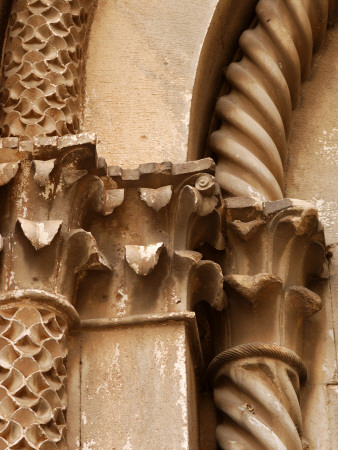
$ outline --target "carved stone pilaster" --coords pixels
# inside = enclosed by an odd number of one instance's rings
[[[69,331],[75,328],[93,330],[108,327],[173,325],[183,338],[179,350],[192,357],[200,375],[204,370],[194,308],[199,301],[206,301],[216,309],[224,309],[223,273],[219,265],[199,251],[201,242],[217,249],[224,249],[219,209],[222,204],[219,187],[214,180],[214,162],[209,159],[183,164],[146,164],[132,170],[106,166],[104,160],[96,158],[95,137],[84,133],[74,136],[34,138],[33,142],[4,137],[1,142],[7,161],[0,166],[0,181],[3,203],[3,213],[0,223],[1,242],[0,315],[2,319],[3,373],[0,384],[3,393],[0,437],[7,448],[66,448],[66,372],[67,338]],[[174,410],[183,414],[190,397],[180,388]],[[173,386],[182,385],[182,373],[188,373],[190,366],[176,370]],[[102,316],[100,300],[104,295],[108,297],[110,308]],[[193,425],[182,415],[182,424],[191,440],[190,429]],[[95,298],[94,313],[88,313],[88,305]]]
[[[229,264],[225,278],[225,288],[228,298],[226,349],[213,360],[209,367],[209,375],[214,387],[215,404],[223,412],[223,418],[217,429],[217,440],[220,448],[285,449],[302,449],[302,423],[299,402],[299,386],[306,378],[306,369],[301,359],[303,321],[321,309],[321,299],[309,288],[316,279],[326,277],[326,264],[323,232],[315,208],[308,203],[289,199],[264,203],[245,198],[226,199],[225,216],[229,253]]]
[[[2,198],[5,202],[1,219],[1,274],[0,278],[1,358],[1,375],[0,379],[1,403],[0,445],[4,448],[66,448],[66,410],[67,404],[65,359],[67,355],[67,341],[68,329],[79,326],[79,317],[73,305],[78,284],[87,271],[110,271],[110,266],[100,251],[92,234],[84,229],[92,214],[108,215],[113,209],[114,198],[104,177],[99,177],[101,171],[97,167],[94,136],[82,135],[60,138],[42,138],[27,142],[20,142],[16,139],[3,139],[2,144],[9,162],[2,164],[1,171]]]
[[[196,406],[196,386],[205,382],[203,358],[194,309],[198,302],[204,301],[219,310],[224,308],[223,274],[220,266],[210,258],[204,247],[224,249],[219,209],[222,203],[219,188],[213,178],[214,162],[208,159],[181,164],[162,163],[144,164],[135,169],[107,168],[109,180],[115,185],[115,191],[124,190],[124,200],[110,216],[94,215],[88,229],[96,239],[113,272],[87,272],[80,282],[77,297],[77,309],[82,319],[80,332],[73,335],[81,340],[81,352],[93,348],[94,343],[109,339],[120,352],[118,370],[109,362],[117,358],[112,345],[98,350],[97,364],[92,362],[95,357],[84,357],[81,366],[81,387],[87,392],[81,399],[81,409],[86,412],[87,419],[74,434],[80,435],[85,443],[87,438],[99,441],[102,432],[111,436],[112,448],[129,433],[133,417],[139,417],[137,426],[146,426],[150,418],[144,412],[147,405],[151,405],[152,427],[146,434],[151,446],[161,448],[169,438],[173,448],[198,448],[198,412]],[[110,419],[102,424],[102,429],[93,428],[95,412],[102,402],[106,404],[105,413]],[[103,379],[125,379],[118,389],[102,390]],[[161,431],[163,401],[166,401],[166,420],[171,424],[168,430]],[[146,447],[145,439],[141,445],[135,432],[130,445]]]

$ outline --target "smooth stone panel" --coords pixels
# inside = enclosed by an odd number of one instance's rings
[[[81,424],[77,434],[73,429],[71,435],[76,442],[69,442],[70,448],[79,448],[95,450],[110,449],[136,450],[165,449],[198,449],[198,426],[193,362],[188,343],[185,323],[170,323],[162,326],[137,326],[129,328],[107,329],[99,331],[85,330],[77,335],[81,343],[81,389],[80,408]],[[75,370],[70,377],[70,395],[73,399],[72,388],[76,389],[77,381],[71,378],[77,376]],[[76,405],[70,425],[76,426]],[[76,361],[76,354],[70,356]],[[69,362],[73,367],[76,362]]]

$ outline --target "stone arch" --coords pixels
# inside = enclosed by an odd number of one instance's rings
[[[283,197],[284,181],[284,166],[287,158],[287,140],[293,110],[297,105],[301,84],[309,76],[312,60],[312,54],[318,50],[324,39],[329,13],[334,11],[334,3],[323,0],[312,2],[295,2],[291,1],[271,2],[262,0],[252,5],[250,22],[247,10],[241,12],[242,21],[234,21],[240,29],[239,50],[236,54],[225,47],[223,64],[226,68],[226,80],[218,91],[219,99],[212,119],[212,106],[216,99],[215,86],[219,81],[221,70],[220,59],[215,58],[213,48],[218,48],[224,34],[219,20],[215,19],[212,23],[202,51],[200,65],[196,80],[192,106],[189,141],[190,159],[201,157],[206,146],[208,132],[213,131],[209,140],[207,155],[213,152],[218,161],[216,173],[217,180],[227,194],[252,196],[267,200],[275,200]],[[236,43],[231,40],[234,36],[230,27],[230,37],[224,42],[236,49]],[[206,124],[212,122],[209,131]],[[231,1],[226,4],[231,9]],[[210,79],[213,85],[210,89]]]

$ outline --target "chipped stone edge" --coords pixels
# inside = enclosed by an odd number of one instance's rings
[[[202,382],[205,369],[201,347],[195,312],[184,311],[182,312],[165,313],[155,314],[149,314],[131,315],[127,317],[107,319],[87,319],[81,320],[79,328],[74,328],[71,332],[76,333],[84,330],[93,331],[98,331],[109,328],[111,329],[115,328],[134,327],[148,325],[148,326],[167,325],[171,322],[177,323],[184,322],[187,327],[191,337],[189,340],[195,361],[195,366],[196,374],[200,377]]]
[[[197,172],[206,171],[213,174],[215,171],[215,162],[210,158],[205,158],[198,160],[175,164],[168,161],[159,163],[152,163],[140,164],[138,168],[130,169],[125,169],[118,166],[108,166],[108,176],[115,178],[120,178],[124,181],[134,181],[139,180],[141,176],[146,175],[158,174],[171,175],[175,176],[195,173]]]

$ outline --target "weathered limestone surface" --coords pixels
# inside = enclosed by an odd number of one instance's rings
[[[0,237],[1,393],[0,448],[65,448],[91,450],[112,449],[216,449],[216,438],[221,449],[241,445],[247,448],[332,450],[336,447],[337,415],[337,279],[336,168],[337,132],[337,29],[330,30],[308,83],[303,86],[299,108],[292,117],[287,97],[275,96],[284,123],[272,133],[276,142],[292,126],[285,195],[315,202],[327,231],[332,284],[326,283],[324,238],[315,208],[307,203],[286,199],[263,205],[252,198],[223,199],[214,177],[215,165],[211,158],[185,163],[204,154],[210,123],[217,128],[217,118],[211,117],[222,80],[222,72],[233,58],[238,61],[237,40],[244,29],[255,27],[254,0],[148,2],[64,0],[15,0],[4,52],[3,79],[4,129],[0,147]],[[297,82],[287,84],[299,91],[300,73],[309,74],[311,55],[311,28],[316,50],[323,35],[326,8],[335,6],[333,1],[260,0],[260,33],[279,22],[279,6],[295,40]],[[89,20],[81,6],[95,6],[85,77],[81,58]],[[98,154],[107,158],[109,166],[96,153],[96,137],[89,133],[75,134],[82,118],[85,129],[99,134]],[[268,65],[273,76],[284,67],[286,79],[291,76],[283,61]],[[270,122],[271,117],[257,107],[252,116]],[[245,90],[235,73],[227,82]],[[9,12],[10,2],[0,0],[0,9]],[[237,153],[233,153],[243,166],[250,160]],[[246,78],[258,69],[247,63]],[[84,93],[87,99],[83,112],[79,103]],[[284,58],[295,56],[291,44]],[[64,389],[68,375],[68,408]],[[205,369],[211,361],[207,386]],[[251,40],[244,50],[251,54]],[[53,87],[43,81],[51,76]]]
[[[86,103],[84,111],[85,128],[96,132],[99,140],[98,151],[111,164],[127,167],[149,161],[170,160],[174,162],[182,162],[189,158],[194,159],[203,157],[204,148],[196,149],[201,135],[206,137],[209,125],[209,118],[221,81],[223,67],[230,61],[235,51],[234,45],[243,24],[248,25],[252,19],[255,1],[231,1],[175,0],[169,3],[165,0],[153,1],[119,1],[99,0],[91,29],[86,68]],[[194,106],[191,111],[191,98],[194,97]]]
[[[338,137],[337,114],[338,64],[338,29],[334,28],[328,30],[325,42],[315,61],[310,80],[304,84],[299,107],[295,113],[290,139],[288,169],[286,176],[286,196],[311,200],[319,211],[319,215],[324,226],[328,249],[332,257],[330,261],[330,282],[322,289],[323,310],[311,319],[305,329],[305,360],[309,368],[310,377],[303,395],[305,423],[305,430],[310,442],[310,448],[318,449],[325,448],[334,449],[336,445],[337,427],[334,417],[337,417],[337,348],[334,343],[338,332],[338,312],[337,301],[338,283],[337,274],[338,266],[337,261],[338,255],[337,251],[338,231],[337,220],[338,204],[337,199]],[[316,342],[316,352],[312,352]]]
[[[75,347],[81,360],[80,376],[81,380],[69,392],[75,402],[70,411],[72,435],[68,441],[69,448],[90,448],[97,449],[112,448],[121,449],[125,448],[140,449],[181,448],[198,449],[198,427],[195,388],[195,377],[193,372],[194,360],[188,342],[184,323],[170,323],[168,324],[145,326],[141,324],[131,327],[124,327],[116,329],[86,330],[76,336]],[[79,394],[81,407],[75,411],[76,398]],[[72,384],[77,374],[75,370],[68,381]]]

